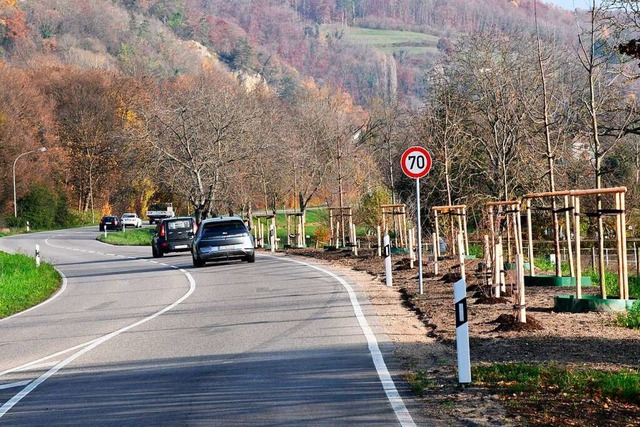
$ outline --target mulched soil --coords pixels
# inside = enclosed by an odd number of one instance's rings
[[[401,293],[403,302],[424,323],[424,333],[446,349],[429,356],[430,345],[416,344],[413,351],[421,357],[406,357],[407,349],[403,349],[408,370],[422,370],[432,386],[422,399],[425,415],[442,421],[443,425],[485,425],[580,426],[640,426],[640,402],[631,403],[604,399],[598,396],[577,396],[563,395],[553,390],[542,390],[538,393],[506,396],[495,390],[473,385],[462,387],[457,382],[455,351],[455,324],[453,314],[453,283],[460,278],[460,266],[453,259],[439,262],[439,274],[435,277],[432,263],[424,263],[424,292],[421,296],[418,291],[417,268],[410,269],[408,259],[393,256],[394,268],[394,287]],[[512,276],[508,271],[506,292],[498,298],[491,296],[477,259],[465,262],[467,285],[469,327],[472,364],[507,362],[550,363],[560,366],[614,370],[640,368],[640,331],[614,326],[615,314],[599,313],[561,313],[554,311],[554,295],[574,294],[574,288],[556,287],[526,287],[527,324],[516,322],[514,306],[514,288]],[[316,258],[370,274],[377,281],[384,285],[384,263],[373,251],[361,250],[357,257],[347,250],[328,251],[297,248],[292,254]],[[598,288],[583,288],[584,294],[598,294]]]

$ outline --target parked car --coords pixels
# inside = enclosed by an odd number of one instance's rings
[[[122,222],[124,227],[131,226],[137,228],[141,228],[142,226],[142,219],[135,213],[125,213],[121,215],[121,220]]]
[[[207,261],[239,259],[245,260],[251,263],[255,262],[254,240],[247,227],[241,218],[237,217],[218,217],[203,220],[193,242],[191,250],[194,267],[203,267]]]
[[[197,226],[194,218],[190,217],[175,217],[158,220],[152,240],[152,253],[153,257],[158,258],[169,252],[185,252],[190,250],[194,236],[197,230]]]
[[[106,215],[102,217],[102,218],[99,224],[99,230],[102,231],[108,230],[123,231],[123,224],[119,217],[114,215]]]

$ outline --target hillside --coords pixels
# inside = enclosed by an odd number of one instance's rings
[[[163,78],[193,72],[220,59],[231,69],[248,69],[260,73],[283,98],[290,95],[304,78],[311,77],[319,84],[345,88],[360,104],[366,104],[377,98],[418,102],[424,91],[423,76],[443,50],[450,49],[467,34],[482,28],[493,27],[505,32],[533,28],[533,0],[455,0],[353,1],[290,0],[286,2],[270,0],[251,1],[133,0],[1,0],[0,8],[0,55],[5,61],[18,66],[53,63],[121,70],[131,75],[142,74]],[[538,13],[544,33],[565,41],[572,39],[573,14],[540,3]]]
[[[587,76],[588,69],[572,44],[575,14],[541,4],[536,8],[542,43],[537,43],[533,16],[534,0],[366,0],[254,0],[0,0],[0,149],[1,214],[0,224],[19,225],[25,218],[14,211],[44,199],[57,206],[31,206],[33,212],[72,208],[84,213],[143,212],[149,203],[171,201],[179,211],[206,215],[252,210],[304,209],[317,204],[380,205],[397,199],[412,204],[414,184],[397,167],[402,152],[410,145],[421,145],[431,151],[434,162],[423,196],[426,207],[454,203],[472,204],[478,223],[487,200],[510,200],[528,192],[549,191],[552,168],[556,188],[591,188],[598,175],[605,186],[627,186],[636,198],[638,146],[632,136],[640,133],[635,98],[628,96],[638,83],[625,77],[638,66],[634,58],[622,63],[613,49],[597,49],[597,75]],[[598,105],[606,106],[594,128],[588,83],[598,80]],[[614,47],[619,43],[605,25],[591,40],[592,45]],[[12,163],[25,153],[18,165],[14,197]],[[617,24],[603,11],[598,24]],[[231,77],[240,77],[245,84],[240,87]],[[611,60],[599,59],[608,52]]]

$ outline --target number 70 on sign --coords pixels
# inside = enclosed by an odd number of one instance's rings
[[[403,171],[408,177],[416,179],[424,177],[430,170],[432,164],[432,160],[430,154],[423,147],[413,146],[404,151],[401,160],[401,166]]]

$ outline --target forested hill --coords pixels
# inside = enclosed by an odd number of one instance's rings
[[[507,33],[513,29],[524,30],[533,28],[533,0],[163,0],[0,0],[0,57],[13,66],[24,67],[46,64],[67,64],[96,68],[119,69],[126,73],[167,77],[195,71],[205,63],[213,64],[220,59],[230,69],[257,71],[283,98],[293,94],[300,81],[311,76],[318,85],[330,85],[345,89],[362,105],[376,98],[397,99],[418,102],[423,92],[423,76],[443,50],[450,49],[467,34],[491,27]],[[566,40],[572,38],[574,15],[540,2],[537,12],[544,34]]]

